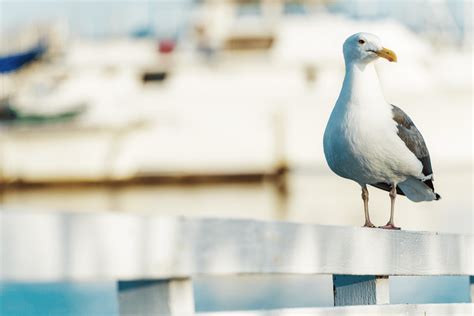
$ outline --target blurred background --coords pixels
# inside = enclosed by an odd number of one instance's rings
[[[397,200],[396,223],[404,229],[472,234],[473,224],[472,2],[445,0],[441,1],[258,0],[24,1],[0,0],[0,210],[26,211],[93,212],[102,211],[172,215],[280,220],[333,225],[363,225],[363,213],[359,185],[333,175],[323,159],[322,138],[325,125],[341,88],[344,72],[342,42],[351,34],[363,31],[378,34],[385,46],[397,52],[399,63],[377,62],[377,68],[387,100],[407,111],[423,134],[431,153],[437,189],[444,199],[435,203],[413,203],[402,197]],[[287,299],[297,306],[332,305],[331,279],[315,276],[312,282],[306,277],[201,279],[194,284],[205,290],[196,299],[197,310],[267,308],[284,306]],[[50,284],[50,292],[63,298],[49,305],[34,284],[14,285],[0,282],[0,298],[19,304],[46,304],[50,309],[67,308],[81,314],[112,314],[116,311],[113,284]],[[468,296],[452,290],[460,278],[394,278],[391,285],[396,302],[431,302],[439,300],[466,301]],[[389,216],[389,194],[371,188],[371,216],[375,224],[383,225]],[[431,292],[413,296],[417,284],[430,284]],[[310,298],[301,295],[311,284],[315,288]]]

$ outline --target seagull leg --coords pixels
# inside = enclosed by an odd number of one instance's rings
[[[365,223],[363,226],[363,227],[367,227],[374,228],[375,226],[370,220],[368,208],[368,205],[369,193],[366,185],[363,185],[362,188],[362,196],[361,194],[364,204],[365,222]]]
[[[391,201],[391,212],[389,222],[384,226],[379,227],[381,228],[388,229],[398,230],[402,229],[400,227],[396,227],[394,223],[394,211],[396,195],[397,195],[396,189],[397,185],[395,183],[393,184],[389,194]]]

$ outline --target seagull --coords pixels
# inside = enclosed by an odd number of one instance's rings
[[[331,170],[339,176],[355,181],[361,186],[365,218],[364,227],[376,227],[370,220],[368,206],[369,194],[367,184],[389,192],[391,203],[390,219],[386,225],[379,228],[392,229],[401,229],[394,224],[394,208],[397,194],[402,195],[415,202],[439,200],[441,195],[435,193],[433,183],[433,173],[429,153],[423,137],[410,118],[402,109],[385,101],[374,65],[374,61],[381,57],[391,62],[397,62],[397,55],[391,50],[383,47],[379,38],[375,35],[368,33],[357,33],[347,38],[343,45],[343,52],[345,63],[345,76],[340,93],[326,126],[323,142],[325,158]]]

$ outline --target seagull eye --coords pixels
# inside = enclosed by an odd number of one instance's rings
[[[358,42],[359,44],[363,44],[366,42],[362,39],[359,39]]]

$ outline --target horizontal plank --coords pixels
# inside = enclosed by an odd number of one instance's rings
[[[279,171],[277,168],[271,169],[262,169],[258,170],[240,170],[236,172],[229,171],[216,173],[207,172],[197,173],[199,172],[189,173],[174,173],[170,172],[166,173],[160,172],[145,174],[133,174],[123,177],[123,176],[114,178],[110,177],[98,178],[100,177],[59,179],[50,178],[42,180],[40,179],[28,179],[16,178],[14,179],[0,178],[0,189],[5,190],[13,189],[16,190],[20,189],[43,188],[47,187],[50,188],[81,188],[95,186],[106,186],[123,187],[131,185],[172,185],[176,184],[183,185],[208,184],[233,183],[244,183],[255,182],[260,183],[265,180],[276,180],[279,176]]]
[[[382,305],[360,306],[320,308],[300,308],[260,311],[219,312],[207,313],[198,313],[197,316],[300,316],[324,316],[339,315],[350,316],[373,315],[393,315],[416,316],[444,316],[449,315],[464,316],[469,316],[473,315],[474,309],[474,304],[465,303],[461,304],[426,304]]]
[[[176,276],[190,276],[198,274],[234,274],[251,273],[389,275],[474,275],[473,235],[443,234],[432,232],[392,231],[354,227],[325,226],[293,223],[227,219],[168,218],[147,215],[97,213],[93,214],[35,213],[4,211],[0,213],[1,232],[0,237],[2,263],[0,278],[6,280],[106,280],[149,279]]]

